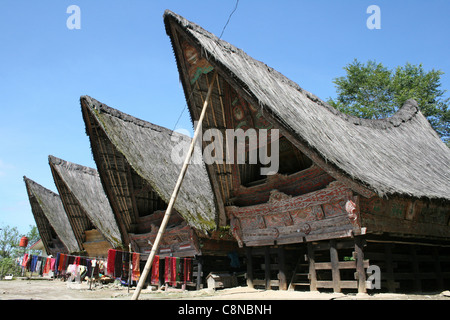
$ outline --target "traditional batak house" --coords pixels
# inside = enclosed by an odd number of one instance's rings
[[[49,163],[56,187],[60,196],[65,210],[79,247],[86,252],[87,256],[92,257],[106,257],[109,249],[122,248],[121,236],[113,213],[108,200],[104,192],[97,170],[60,159],[53,156],[49,156]]]
[[[60,196],[52,191],[45,188],[27,177],[24,177],[24,179],[33,215],[45,250],[48,255],[52,255],[56,257],[57,253],[73,253],[81,251],[79,247],[62,204]]]
[[[277,286],[281,289],[306,287],[313,291],[322,288],[339,292],[345,288],[367,292],[366,280],[381,280],[382,290],[422,290],[449,285],[449,263],[448,246],[450,238],[450,152],[419,110],[416,101],[410,100],[391,118],[379,120],[364,120],[341,113],[265,64],[252,58],[242,51],[173,12],[166,11],[164,17],[166,29],[171,41],[191,117],[194,121],[198,119],[209,87],[213,82],[213,89],[203,126],[203,132],[215,127],[225,138],[227,130],[268,129],[272,134],[265,149],[260,146],[259,152],[279,148],[279,168],[275,175],[261,175],[265,164],[248,162],[253,147],[248,143],[244,151],[246,163],[217,162],[206,166],[217,206],[219,227],[229,225],[236,240],[247,252],[247,281],[250,286],[262,285],[268,288]],[[216,152],[223,148],[224,159],[227,151],[223,143],[216,145]],[[203,149],[211,148],[211,142],[203,141]],[[278,138],[273,130],[278,128]]]
[[[189,148],[190,138],[167,129],[136,118],[109,107],[90,97],[84,95],[80,100],[87,133],[91,143],[91,147],[104,189],[109,200],[120,231],[122,243],[127,247],[131,244],[133,251],[140,253],[143,260],[151,250],[184,160],[181,150]],[[224,261],[223,268],[229,265],[227,254],[239,248],[233,238],[226,235],[221,238],[221,233],[216,231],[216,209],[210,184],[201,158],[198,163],[191,164],[185,177],[172,214],[157,254],[161,259],[168,256],[179,257],[202,257],[204,274],[220,261]]]

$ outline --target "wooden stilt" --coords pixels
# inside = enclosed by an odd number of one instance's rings
[[[417,249],[416,245],[412,245],[410,246],[412,262],[413,275],[414,279],[413,278],[414,286],[414,290],[418,292],[422,292],[421,280],[420,275],[419,266],[417,254]]]
[[[315,266],[315,257],[313,245],[309,242],[307,244],[307,252],[309,264],[309,273],[310,287],[310,291],[317,291],[317,278]]]
[[[393,245],[387,242],[384,246],[385,253],[386,273],[387,287],[389,292],[395,292],[396,288],[394,276],[394,268],[392,256],[392,247]]]
[[[362,237],[358,236],[355,239],[356,264],[356,270],[358,277],[358,293],[367,293],[366,286],[366,272],[364,266],[364,255],[363,250],[364,244],[364,240]]]
[[[176,184],[173,192],[157,235],[148,259],[145,265],[144,269],[132,298],[132,300],[137,300],[139,296],[142,289],[144,283],[151,268],[152,263],[157,250],[158,250],[161,239],[171,215],[174,204],[177,197],[192,156],[196,142],[201,130],[201,125],[205,116],[207,108],[209,102],[216,76],[217,71],[215,71],[210,85],[207,94],[198,122],[187,156],[184,162]]]
[[[444,288],[444,282],[442,270],[440,260],[439,253],[439,249],[436,247],[434,247],[433,250],[433,256],[435,271],[436,275],[437,287],[439,291],[442,291]]]
[[[264,250],[265,271],[265,288],[266,290],[270,290],[271,288],[271,276],[270,257],[270,247],[268,246],[266,246]]]
[[[278,259],[279,271],[278,275],[279,283],[279,290],[287,290],[287,283],[286,272],[285,257],[285,253],[284,246],[279,246],[278,249]]]
[[[252,247],[246,247],[247,273],[247,286],[250,288],[254,288],[253,279],[253,266],[252,251]]]
[[[339,263],[338,254],[336,246],[336,240],[332,239],[334,240],[330,240],[330,255],[332,270],[332,280],[333,288],[334,292],[339,293],[341,292],[340,281],[341,281],[340,276]]]
[[[198,257],[197,260],[197,276],[196,289],[199,290],[201,289],[202,279],[203,260],[203,258],[202,257]]]

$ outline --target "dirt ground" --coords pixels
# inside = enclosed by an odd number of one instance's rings
[[[213,291],[206,289],[198,291],[184,291],[173,289],[166,291],[151,291],[148,289],[142,290],[139,299],[144,300],[176,300],[180,299],[197,300],[450,300],[450,291],[445,291],[440,293],[426,294],[390,294],[386,293],[359,295],[361,294],[346,294],[292,291],[264,290],[250,289],[246,287],[236,287],[238,288],[225,289]],[[34,280],[25,279],[21,280],[0,281],[0,300],[130,300],[135,288],[131,288],[128,293],[128,287],[113,284],[103,285],[96,285],[89,289],[89,284],[86,282],[81,283],[65,282],[61,280],[46,280],[48,279]]]

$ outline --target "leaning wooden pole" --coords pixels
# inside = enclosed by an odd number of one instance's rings
[[[200,133],[202,123],[205,116],[209,100],[212,92],[213,86],[216,76],[216,70],[208,90],[206,98],[203,105],[201,114],[192,140],[190,146],[188,153],[184,162],[166,211],[154,243],[151,250],[149,257],[146,262],[144,269],[132,298],[132,300],[137,300],[140,294],[141,290],[150,270],[156,253],[159,247],[160,241],[164,232],[172,212],[173,207],[179,192],[182,183],[191,159],[194,149],[196,141]]]

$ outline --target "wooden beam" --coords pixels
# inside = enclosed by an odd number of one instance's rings
[[[285,257],[285,253],[284,246],[279,246],[278,249],[278,259],[279,271],[278,275],[279,283],[279,290],[287,290],[287,285],[286,270]]]
[[[356,270],[358,277],[358,293],[367,293],[366,286],[366,274],[364,262],[364,254],[363,250],[364,244],[364,239],[360,236],[356,236],[355,239],[356,264]]]
[[[384,249],[385,253],[386,272],[386,276],[387,286],[389,292],[395,292],[396,288],[396,285],[394,281],[394,268],[392,256],[392,249],[393,245],[390,243],[385,243]]]
[[[197,275],[196,290],[200,290],[201,289],[202,281],[203,263],[203,257],[201,256],[200,255],[197,259]]]
[[[247,285],[248,287],[253,289],[254,288],[253,279],[253,266],[252,251],[252,247],[246,247],[246,251],[247,269]]]
[[[190,82],[187,71],[188,69],[183,58],[183,53],[181,47],[181,42],[177,34],[185,34],[183,30],[176,24],[172,24],[170,31],[173,39],[175,53],[179,67],[187,72],[181,72],[183,89],[187,98],[187,104],[193,120],[199,119],[199,115],[194,100],[194,89]],[[212,190],[215,196],[214,199],[218,213],[218,220],[219,226],[226,226],[226,216],[222,194],[220,192],[218,177],[217,176],[212,165],[205,165],[206,169],[212,185]],[[213,67],[215,72],[212,81],[213,84],[217,78],[217,68]],[[199,51],[197,45],[191,41],[188,42]],[[184,37],[186,41],[191,39]]]
[[[420,275],[418,259],[417,254],[417,247],[416,245],[412,245],[411,247],[410,245],[410,250],[412,261],[412,270],[413,274],[414,290],[417,291],[421,292],[422,290],[421,280],[419,275]]]
[[[265,248],[264,254],[265,268],[265,289],[270,291],[271,287],[270,283],[271,277],[270,256],[270,249],[267,245]]]
[[[434,247],[432,252],[433,256],[435,269],[437,285],[438,290],[441,291],[444,289],[444,283],[442,270],[440,261],[439,250],[437,247]]]
[[[311,242],[307,242],[307,251],[309,266],[309,273],[310,287],[310,291],[317,291],[317,278],[315,266],[315,257],[314,250],[313,246]]]
[[[340,276],[339,263],[338,254],[336,246],[336,240],[332,239],[331,241],[330,239],[330,256],[332,268],[332,278],[333,288],[334,292],[339,293],[341,292],[340,282],[341,282]]]
[[[139,212],[137,207],[137,203],[135,197],[135,192],[133,182],[131,169],[131,165],[130,164],[126,162],[125,165],[127,169],[126,168],[127,179],[127,183],[130,199],[132,205],[134,216],[134,221],[137,222],[139,218]],[[135,230],[132,231],[135,232]]]

